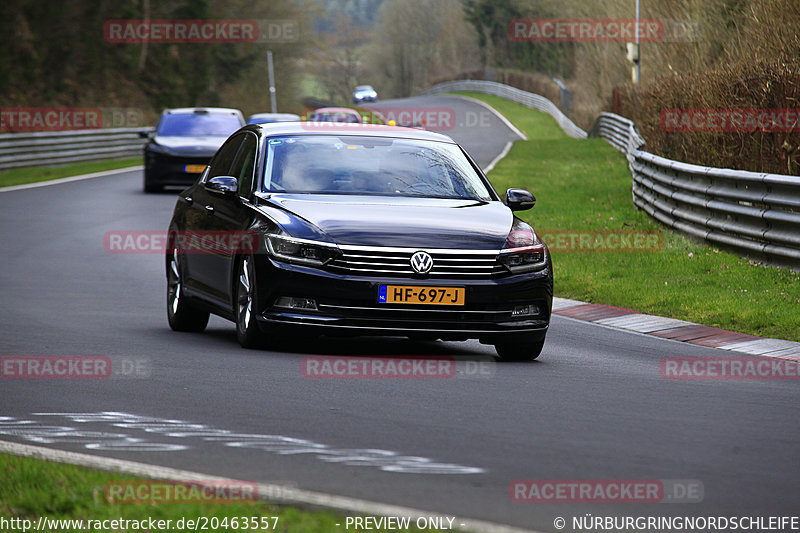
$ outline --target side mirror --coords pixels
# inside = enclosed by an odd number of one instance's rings
[[[154,132],[147,130],[140,130],[138,133],[139,137],[146,139],[150,139],[154,136]]]
[[[509,188],[506,193],[506,205],[513,211],[518,211],[530,209],[535,205],[536,199],[528,190]]]
[[[206,189],[212,192],[221,193],[225,195],[235,195],[238,191],[238,183],[237,179],[231,176],[216,176],[209,179],[205,184]]]

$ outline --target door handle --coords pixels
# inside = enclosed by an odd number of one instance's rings
[[[192,205],[193,203],[193,198],[189,196],[185,196],[184,199],[188,205]]]
[[[212,205],[207,205],[206,204],[205,209],[209,215],[214,213],[214,206]]]

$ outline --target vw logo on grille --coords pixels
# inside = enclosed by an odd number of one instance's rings
[[[416,273],[423,274],[428,273],[431,269],[433,265],[433,260],[431,256],[426,252],[422,251],[418,251],[411,256],[410,263],[413,269]]]

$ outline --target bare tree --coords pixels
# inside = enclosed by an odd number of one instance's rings
[[[321,34],[314,42],[315,50],[310,64],[317,81],[322,85],[326,97],[331,101],[341,103],[347,102],[353,88],[358,82],[360,73],[363,69],[362,47],[367,39],[367,35],[365,31],[355,24],[349,16],[340,15],[333,21],[334,31]]]
[[[374,31],[369,57],[370,70],[378,74],[383,92],[389,96],[409,96],[432,80],[466,70],[477,68],[480,64],[477,43],[477,35],[474,27],[466,22],[462,6],[458,0],[406,0],[386,2],[381,8],[379,24]]]

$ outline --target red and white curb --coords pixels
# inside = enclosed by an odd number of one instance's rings
[[[638,313],[624,308],[554,297],[553,302],[553,314],[627,330],[707,347],[794,361],[800,361],[800,342],[775,339],[740,333],[680,320]]]

